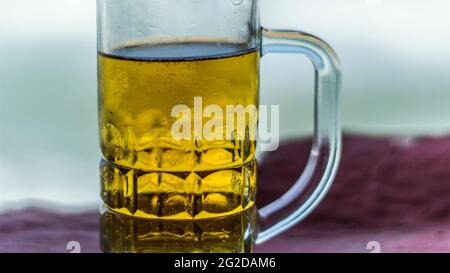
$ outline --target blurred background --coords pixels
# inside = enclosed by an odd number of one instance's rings
[[[72,206],[92,207],[99,203],[98,167],[100,156],[97,132],[96,45],[96,5],[94,0],[0,0],[0,210],[16,206],[23,200],[34,202],[41,200]],[[409,136],[442,135],[450,132],[450,19],[448,15],[450,2],[446,0],[283,0],[261,0],[262,24],[268,28],[303,30],[321,37],[334,47],[341,60],[343,72],[342,124],[345,132],[381,136]],[[313,68],[306,57],[290,55],[270,55],[262,60],[262,104],[279,104],[281,112],[281,134],[284,139],[310,135],[312,131]]]

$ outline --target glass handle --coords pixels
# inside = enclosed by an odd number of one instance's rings
[[[331,47],[319,38],[306,33],[295,31],[279,31],[262,29],[262,56],[271,53],[298,53],[305,54],[311,61],[315,68],[315,106],[314,137],[310,157],[303,173],[289,191],[277,200],[259,210],[260,222],[260,231],[257,238],[256,243],[261,244],[287,230],[302,221],[317,207],[329,190],[336,174],[341,152],[341,134],[339,122],[339,103],[341,74],[339,60]]]

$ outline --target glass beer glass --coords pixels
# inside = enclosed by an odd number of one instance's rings
[[[100,140],[103,157],[100,168],[101,192],[103,203],[101,218],[101,246],[103,252],[251,252],[254,244],[263,243],[298,223],[310,214],[325,196],[335,176],[340,155],[340,133],[338,115],[340,73],[338,60],[331,47],[318,38],[303,32],[270,30],[262,28],[259,21],[259,0],[98,0],[98,84]],[[303,174],[287,193],[267,206],[257,210],[255,205],[256,179],[256,134],[258,123],[259,83],[260,57],[272,52],[305,54],[313,63],[316,73],[315,104],[315,135],[310,158]]]

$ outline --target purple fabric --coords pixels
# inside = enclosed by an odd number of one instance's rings
[[[369,242],[376,241],[380,244],[382,252],[450,252],[450,137],[418,139],[381,139],[356,136],[345,136],[342,161],[336,181],[330,193],[316,211],[305,221],[276,239],[256,248],[256,252],[369,252],[367,246]],[[81,214],[69,214],[53,213],[37,209],[28,209],[0,215],[0,252],[68,252],[65,245],[70,241],[79,241],[82,247],[82,252],[99,252],[98,216],[96,212]],[[295,181],[307,159],[310,145],[310,141],[294,140],[283,144],[279,150],[268,156],[259,169],[259,186],[258,203],[262,205],[279,196]]]
[[[76,241],[80,243],[82,252],[99,252],[99,238],[98,240],[99,219],[98,212],[85,213],[79,214],[66,214],[46,211],[42,209],[33,209],[29,209],[6,213],[0,216],[0,252],[71,252],[65,248],[69,242]]]

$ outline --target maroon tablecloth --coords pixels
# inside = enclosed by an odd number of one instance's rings
[[[312,215],[305,221],[276,239],[255,248],[260,252],[369,252],[368,245],[379,245],[382,252],[450,252],[450,137],[415,139],[385,139],[354,136],[345,136],[342,162],[335,184],[326,199]],[[33,208],[0,215],[0,252],[68,252],[65,247],[69,241],[79,241],[83,252],[99,252],[98,212],[76,214],[56,213]],[[258,203],[262,205],[279,196],[295,181],[307,159],[310,143],[304,140],[295,140],[283,144],[279,150],[268,156],[260,166]]]

